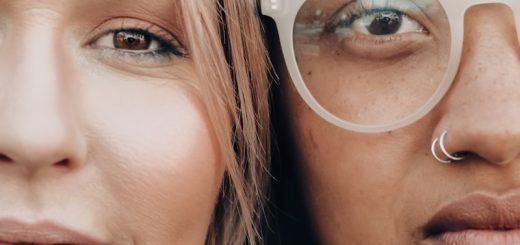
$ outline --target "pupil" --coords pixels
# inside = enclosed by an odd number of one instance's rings
[[[128,31],[120,31],[114,34],[114,47],[118,49],[135,50],[147,50],[150,46],[151,42],[151,38],[147,35],[146,34]]]
[[[398,12],[390,11],[385,11],[381,12],[378,12],[373,20],[368,27],[369,32],[374,35],[389,35],[394,34],[398,31],[401,26],[402,22],[402,14]]]

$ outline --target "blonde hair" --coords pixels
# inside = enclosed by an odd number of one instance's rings
[[[207,81],[201,92],[206,101],[206,105],[215,129],[226,166],[226,174],[208,233],[207,244],[255,244],[260,240],[259,224],[263,216],[263,203],[269,177],[268,172],[270,148],[269,115],[269,80],[267,74],[268,61],[255,0],[191,0],[182,2],[182,9],[186,32],[190,46],[190,54],[194,60],[198,71]]]

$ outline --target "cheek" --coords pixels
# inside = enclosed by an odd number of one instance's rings
[[[413,126],[405,130],[382,134],[357,134],[336,127],[326,122],[309,109],[296,92],[291,89],[285,98],[289,98],[289,120],[293,137],[297,146],[298,167],[302,175],[306,198],[323,239],[333,244],[342,244],[348,237],[352,243],[366,244],[372,242],[376,243],[396,239],[397,231],[407,227],[406,221],[414,214],[409,210],[421,210],[418,196],[427,191],[430,186],[420,184],[427,174],[426,169],[417,166],[428,157],[428,147],[418,135],[422,135],[419,126]]]
[[[84,101],[88,111],[90,136],[95,140],[92,144],[92,162],[102,177],[102,188],[112,196],[114,223],[117,228],[134,234],[136,241],[148,244],[164,244],[165,240],[169,242],[176,241],[183,243],[203,240],[205,236],[224,172],[224,168],[217,146],[216,138],[204,107],[187,86],[181,85],[181,81],[166,81],[162,83],[122,79],[114,77],[108,86],[102,82],[89,84]]]

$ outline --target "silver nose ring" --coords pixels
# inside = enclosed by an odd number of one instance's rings
[[[463,157],[465,156],[458,156],[450,154],[446,149],[444,142],[445,138],[447,134],[447,131],[444,131],[441,135],[440,137],[434,139],[431,146],[431,151],[433,156],[438,162],[446,164],[450,163],[453,161],[459,161],[465,158]],[[437,143],[439,144],[441,151],[445,156],[448,159],[443,159],[438,156],[436,151],[436,147]]]

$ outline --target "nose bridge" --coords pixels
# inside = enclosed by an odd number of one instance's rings
[[[67,59],[64,54],[61,37],[52,21],[29,21],[20,26],[14,34],[7,38],[13,38],[10,48],[9,57],[14,60],[7,71],[3,70],[5,80],[0,83],[7,91],[0,102],[0,134],[0,154],[17,163],[34,169],[47,165],[72,160],[78,156],[72,156],[78,142],[74,133],[75,128],[71,107],[73,103],[70,87],[67,83],[68,77]]]
[[[444,7],[451,20],[456,22],[462,20],[466,14],[469,9],[476,7],[480,5],[500,5],[505,7],[511,10],[513,14],[514,23],[516,27],[517,33],[516,39],[520,41],[520,33],[517,29],[520,25],[520,1],[516,0],[459,0],[455,1],[451,0],[439,0]]]
[[[14,71],[13,78],[14,87],[19,87],[20,97],[27,93],[32,98],[36,100],[54,98],[59,88],[58,84],[60,73],[59,68],[57,64],[58,54],[54,44],[54,38],[49,27],[35,26],[20,35],[22,39],[20,43],[16,48],[17,52],[21,59],[12,66]]]
[[[15,55],[19,55],[19,59],[12,64],[12,73],[10,81],[6,81],[7,85],[10,89],[10,100],[4,103],[9,104],[12,120],[18,120],[17,125],[24,127],[34,128],[35,124],[27,123],[30,121],[36,121],[41,123],[40,127],[55,125],[60,119],[60,101],[63,94],[62,71],[58,63],[60,53],[56,48],[56,44],[55,36],[51,27],[44,25],[32,25],[16,36],[21,37],[19,44],[15,45]]]
[[[475,90],[481,89],[489,95],[491,93],[502,93],[501,99],[506,99],[504,96],[520,89],[519,72],[519,58],[520,52],[512,11],[506,5],[498,4],[484,5],[475,5],[466,12],[464,20],[464,37],[462,55],[459,74],[459,86],[467,85],[467,89]],[[514,100],[515,104],[519,100]]]

